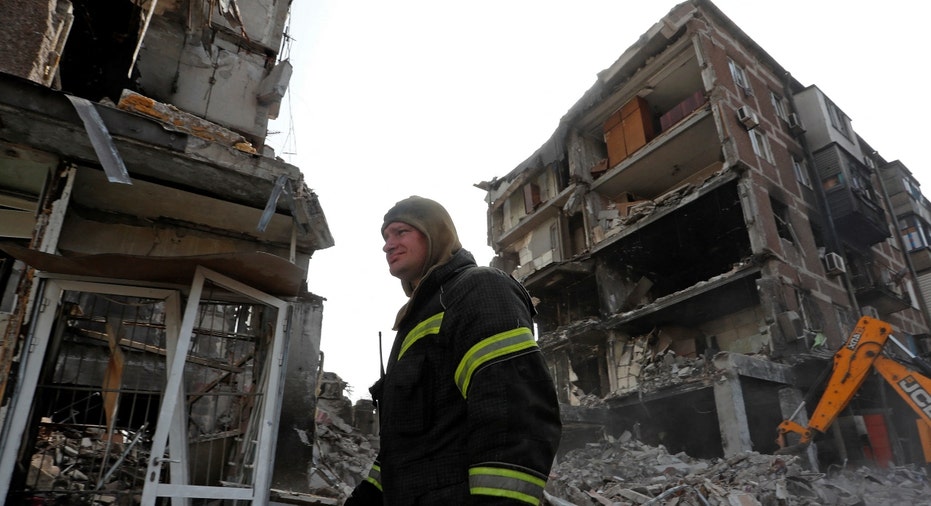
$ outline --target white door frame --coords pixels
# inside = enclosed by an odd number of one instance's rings
[[[160,483],[159,478],[170,428],[186,432],[187,421],[178,407],[182,392],[183,369],[186,361],[186,353],[175,353],[167,365],[167,383],[153,439],[142,499],[142,506],[154,506],[158,497],[187,498],[209,498],[251,501],[251,504],[261,506],[268,502],[274,457],[275,435],[279,406],[277,401],[284,361],[285,342],[284,331],[288,313],[287,302],[250,287],[233,279],[198,265],[195,272],[176,343],[176,350],[187,350],[190,345],[204,284],[208,280],[228,290],[245,296],[255,301],[277,308],[276,320],[271,350],[264,368],[266,393],[263,397],[251,486],[236,487],[195,486],[177,482],[172,477],[172,483]],[[173,464],[178,460],[171,451],[169,460]],[[171,441],[177,439],[172,431]]]
[[[165,300],[166,334],[172,342],[172,331],[176,337],[180,310],[180,293],[176,290],[151,288],[86,281],[46,278],[36,285],[40,291],[37,298],[37,317],[24,343],[20,361],[19,376],[11,396],[0,444],[0,498],[5,498],[9,492],[9,487],[16,461],[28,421],[43,363],[57,314],[57,308],[65,291],[74,291]],[[172,445],[172,451],[184,452],[187,444]],[[188,476],[186,467],[172,468],[182,476]],[[170,344],[168,354],[173,353]],[[181,462],[180,466],[186,466],[186,462]],[[185,440],[177,438],[178,443]]]

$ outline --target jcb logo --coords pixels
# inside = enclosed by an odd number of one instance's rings
[[[909,375],[900,380],[898,384],[909,396],[912,400],[927,416],[931,417],[931,396],[913,377]]]
[[[851,336],[848,343],[846,347],[851,350],[855,350],[862,336],[862,332],[857,332]]]

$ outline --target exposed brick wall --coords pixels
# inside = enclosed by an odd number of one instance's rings
[[[0,52],[0,71],[39,82],[42,80],[46,55],[54,47],[48,38],[52,18],[57,0],[0,0]]]

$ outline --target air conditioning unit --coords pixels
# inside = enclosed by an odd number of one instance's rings
[[[742,106],[737,109],[737,116],[739,120],[744,126],[748,130],[755,128],[759,125],[759,121],[757,115],[750,108],[746,106]]]
[[[830,252],[825,254],[824,258],[826,270],[828,275],[838,275],[846,272],[845,266],[843,258],[838,253]]]
[[[787,121],[790,132],[794,135],[797,135],[805,132],[805,130],[801,123],[799,118],[796,113],[790,113],[787,118]]]

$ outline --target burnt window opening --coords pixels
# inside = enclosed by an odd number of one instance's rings
[[[826,251],[827,245],[822,228],[818,225],[812,222],[810,222],[811,231],[815,245],[819,251],[823,255]]]
[[[779,237],[791,243],[796,243],[795,236],[789,217],[788,207],[783,203],[770,197],[770,200],[777,231]]]
[[[723,457],[721,431],[714,399],[713,389],[707,388],[641,403],[639,403],[642,414],[636,423],[641,440],[648,444],[663,445],[672,453],[684,452],[692,457],[709,459]],[[634,406],[626,406],[617,411],[631,411]],[[642,423],[642,420],[651,420],[653,423]]]
[[[128,500],[143,488],[147,464],[144,451],[148,446],[157,421],[161,399],[161,380],[164,376],[164,358],[143,349],[165,349],[165,309],[163,300],[67,291],[63,296],[56,323],[38,382],[31,417],[21,449],[19,469],[24,470],[13,477],[10,497],[26,500],[29,496],[55,498],[67,493],[74,500],[91,497],[75,491],[77,483],[85,483],[86,494],[93,494],[98,482],[102,485],[120,484],[111,494],[121,500]],[[127,446],[136,450],[119,461],[120,454]],[[69,473],[55,474],[51,468],[68,469]]]
[[[61,90],[95,102],[105,98],[118,102],[124,88],[139,91],[134,86],[134,81],[128,75],[137,43],[141,24],[142,10],[128,0],[101,1],[97,0],[73,0],[74,20],[59,65],[59,76]]]
[[[223,484],[250,485],[257,456],[257,431],[260,426],[278,308],[264,303],[233,298],[217,286],[207,283],[199,304],[183,370],[183,396],[165,393],[169,348],[168,327],[176,328],[178,321],[169,322],[166,300],[70,290],[63,292],[38,381],[11,488],[10,498],[20,505],[35,497],[72,504],[92,503],[92,497],[104,489],[120,503],[131,504],[149,480],[146,475],[162,402],[175,401],[185,414],[186,454],[190,485],[217,487]],[[171,469],[164,467],[158,480],[164,483]],[[53,473],[49,466],[69,472]]]
[[[575,378],[572,382],[574,396],[581,397],[590,395],[600,398],[606,393],[605,377],[606,377],[604,354],[603,347],[596,345],[586,345],[576,344],[571,346],[568,356],[572,369],[575,374]]]
[[[704,196],[681,207],[675,211],[625,238],[612,247],[611,256],[630,268],[632,272],[640,273],[654,282],[651,291],[652,297],[657,298],[676,292],[730,271],[737,265],[749,259],[752,252],[740,202],[735,185],[725,185]]]
[[[538,289],[531,289],[531,294],[538,299],[536,321],[541,334],[547,333],[576,321],[599,316],[599,301],[596,281],[593,276],[585,276],[584,278]]]
[[[574,257],[587,251],[586,234],[584,218],[582,213],[576,213],[568,216],[568,244],[567,251],[570,257]]]

